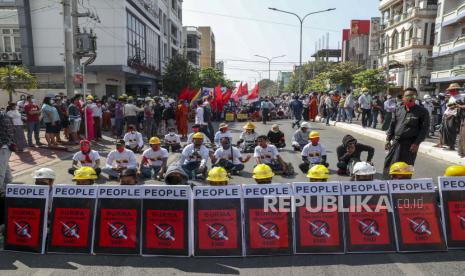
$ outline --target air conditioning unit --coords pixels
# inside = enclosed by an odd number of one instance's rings
[[[423,85],[429,85],[430,80],[425,78],[421,78],[423,79],[420,79],[420,84]]]
[[[0,58],[2,61],[6,61],[10,60],[10,55],[8,53],[4,52],[0,54]]]

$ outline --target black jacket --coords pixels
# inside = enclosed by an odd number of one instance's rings
[[[337,152],[338,161],[347,163],[352,159],[361,160],[361,153],[365,151],[368,153],[367,157],[367,161],[370,162],[372,161],[374,154],[374,148],[370,146],[359,143],[357,141],[354,137],[350,135],[346,135],[343,139],[343,144],[339,146],[338,145]],[[349,142],[355,143],[355,150],[352,154],[348,154],[347,151],[347,146]]]
[[[424,141],[429,131],[430,122],[429,115],[428,111],[423,107],[416,105],[408,111],[407,110],[404,105],[397,107],[392,119],[390,126],[386,133],[388,141],[395,140],[411,140],[413,144],[420,145],[420,143]]]

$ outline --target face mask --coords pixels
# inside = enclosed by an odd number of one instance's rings
[[[193,128],[193,132],[195,133],[199,132],[199,129],[197,128]]]
[[[310,139],[310,140],[313,145],[317,145],[319,141],[319,138],[313,138],[315,139]]]
[[[174,132],[170,132],[169,135],[174,136],[176,134]]]
[[[228,131],[228,128],[224,128],[220,130],[222,131],[220,132],[223,132],[224,133]]]
[[[451,96],[455,96],[459,93],[455,90],[450,90],[449,93]]]
[[[85,153],[89,152],[90,148],[88,145],[82,145],[84,146],[80,146],[80,148],[81,152]]]
[[[124,147],[117,147],[117,151],[120,153],[122,153],[124,151]]]
[[[415,104],[415,98],[405,98],[404,96],[403,101],[404,105],[408,108],[410,108],[414,106],[415,106],[416,102]]]

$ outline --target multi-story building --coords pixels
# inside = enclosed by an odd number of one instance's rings
[[[89,20],[80,19],[81,31],[93,29],[97,36],[97,58],[90,66],[86,67],[86,80],[88,92],[99,96],[108,95],[118,95],[124,93],[140,96],[158,93],[160,80],[165,64],[171,56],[180,52],[181,47],[182,19],[182,0],[103,0],[92,2],[91,10],[95,10],[100,19],[101,23],[93,22],[89,24]],[[59,2],[44,0],[17,0],[17,7],[19,16],[23,64],[29,67],[32,72],[39,73],[39,82],[54,83],[56,88],[64,88],[64,41],[63,6]],[[78,6],[79,12],[86,12],[85,3]]]
[[[183,26],[183,42],[184,54],[189,61],[193,67],[199,69],[200,67],[200,53],[201,55],[200,44],[201,34],[197,27],[189,26]]]
[[[379,65],[383,67],[388,68],[387,72],[390,83],[394,85],[398,90],[408,87],[414,87],[421,91],[429,91],[434,88],[430,85],[430,79],[432,67],[431,57],[435,34],[435,21],[437,10],[437,0],[380,0],[379,9],[381,13],[381,22],[380,43],[381,49]]]
[[[463,25],[465,21],[465,1],[461,0],[438,0],[438,11],[436,21],[436,35],[433,50],[433,71],[431,75],[431,82],[435,83],[437,91],[443,91],[452,82],[465,82],[465,26]]]
[[[224,74],[224,61],[218,61],[220,62],[216,62],[216,66],[215,67],[216,69]]]
[[[210,26],[200,26],[202,27],[198,27],[198,29],[201,33],[200,48],[201,52],[200,59],[200,67],[203,68],[209,68],[207,67],[215,68],[216,64],[215,49],[216,48],[215,41],[215,37],[213,32]]]
[[[21,52],[21,39],[19,30],[19,26],[17,10],[15,4],[15,0],[0,0],[0,66],[11,64],[21,64],[22,57]]]
[[[369,47],[368,52],[369,64],[368,68],[373,69],[374,69],[378,68],[378,64],[380,52],[381,52],[380,41],[381,19],[380,17],[372,17],[370,21]]]
[[[342,60],[343,61],[350,61],[360,66],[369,67],[369,44],[370,24],[370,20],[351,20],[351,29],[349,30],[347,29],[343,30]]]

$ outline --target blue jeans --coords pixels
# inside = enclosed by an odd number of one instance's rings
[[[33,144],[32,139],[32,134],[34,131],[34,136],[36,143],[40,143],[40,139],[39,135],[40,129],[40,122],[27,122],[27,140],[29,145],[31,145]]]
[[[340,121],[345,122],[346,118],[346,116],[344,108],[340,107],[338,110],[337,121],[340,122]]]
[[[143,166],[140,171],[141,171],[141,173],[142,177],[147,178],[152,178],[152,177],[157,175],[160,171],[161,170],[161,166]]]
[[[378,121],[377,120],[379,112],[379,110],[372,110],[372,115],[371,119],[372,125],[371,123],[372,127],[372,128],[376,129],[377,123]]]
[[[346,115],[346,119],[347,119],[349,123],[352,123],[353,113],[353,108],[345,108],[344,110]]]
[[[115,132],[117,137],[122,137],[123,133],[124,119],[122,118],[115,118]]]
[[[362,126],[365,127],[369,126],[369,125],[371,121],[371,109],[362,109]]]
[[[201,161],[191,161],[193,162],[189,162],[186,164],[182,165],[182,167],[185,172],[189,177],[191,179],[195,178],[195,177],[200,166]]]

